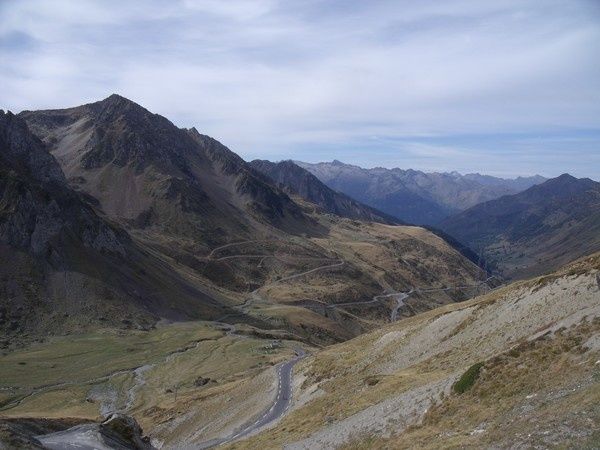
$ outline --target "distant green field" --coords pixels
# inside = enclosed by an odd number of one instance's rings
[[[104,330],[89,334],[56,337],[42,343],[0,357],[0,387],[13,387],[32,388],[68,382],[82,382],[107,375],[120,370],[133,368],[157,361],[168,353],[184,347],[198,340],[213,339],[223,336],[223,332],[202,322],[191,322],[161,327],[147,332],[139,331]]]

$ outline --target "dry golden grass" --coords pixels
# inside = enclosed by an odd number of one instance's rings
[[[523,446],[560,444],[570,448],[575,447],[582,448],[594,441],[598,443],[592,431],[600,426],[600,368],[597,363],[598,351],[590,353],[582,345],[587,339],[600,333],[600,318],[590,322],[584,322],[551,338],[541,338],[530,342],[525,341],[515,349],[501,354],[485,363],[480,376],[470,390],[462,394],[452,394],[426,414],[422,424],[412,427],[402,434],[386,439],[365,437],[343,447],[348,450],[371,449],[400,449],[417,448],[428,449],[505,447],[520,442]],[[562,423],[562,429],[556,427]]]
[[[498,432],[469,434],[496,412],[508,420],[521,399],[532,392],[541,392],[540,384],[552,390],[567,386],[571,380],[577,383],[600,369],[594,362],[599,358],[588,355],[579,361],[581,340],[599,332],[598,321],[586,324],[585,320],[577,318],[579,327],[573,332],[580,337],[559,336],[556,340],[541,340],[520,350],[508,350],[528,337],[549,328],[563,317],[576,317],[578,311],[594,307],[598,291],[595,275],[600,268],[600,258],[596,255],[564,269],[550,283],[539,279],[518,282],[467,302],[448,305],[386,326],[343,343],[325,349],[299,365],[296,371],[303,376],[302,390],[308,392],[317,389],[321,393],[293,411],[274,428],[234,445],[230,448],[280,448],[284,444],[304,439],[318,431],[382,401],[434,381],[457,377],[478,360],[485,362],[481,375],[471,390],[460,396],[453,394],[442,405],[452,410],[435,419],[438,409],[434,408],[429,414],[424,427],[410,429],[404,438],[385,440],[375,437],[365,436],[348,448],[450,448],[473,444],[473,448],[499,440],[506,431],[515,436],[520,432],[518,426],[502,428],[498,422]],[[566,399],[558,417],[567,416],[574,411],[575,400]],[[586,394],[597,400],[597,382],[584,388]],[[542,291],[535,288],[541,282],[545,283]],[[574,392],[573,398],[582,396],[581,392]],[[527,353],[516,358],[516,352]],[[585,401],[586,409],[593,403]],[[575,370],[570,368],[583,361]],[[548,413],[552,406],[544,405]],[[494,357],[506,353],[499,360]]]

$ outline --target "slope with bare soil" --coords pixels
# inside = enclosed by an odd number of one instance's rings
[[[10,344],[27,339],[28,335],[81,331],[91,324],[146,328],[152,326],[161,316],[174,319],[218,317],[227,311],[227,302],[215,292],[184,277],[148,253],[143,246],[138,245],[123,228],[100,215],[84,198],[68,186],[59,166],[40,141],[30,133],[24,121],[10,113],[0,112],[0,329],[6,337],[11,336]]]
[[[272,429],[231,447],[236,448],[336,448],[342,444],[352,448],[478,448],[496,445],[501,449],[554,443],[579,447],[595,442],[600,413],[597,407],[600,348],[600,253],[547,276],[513,284],[461,304],[445,306],[407,319],[326,349],[300,364],[296,377],[296,405],[288,416]]]

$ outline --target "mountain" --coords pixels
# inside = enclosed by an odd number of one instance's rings
[[[90,323],[118,326],[146,328],[153,325],[160,317],[175,319],[216,317],[228,309],[205,290],[188,281],[153,257],[135,242],[122,227],[98,215],[86,198],[69,187],[59,165],[40,140],[31,134],[25,122],[14,114],[0,111],[0,257],[0,328],[4,334],[22,339],[28,335],[84,329]]]
[[[157,446],[173,448],[205,447],[222,443],[251,448],[278,448],[286,442],[296,448],[334,447],[352,439],[368,449],[370,440],[386,439],[388,432],[377,434],[390,418],[397,425],[419,423],[424,408],[434,408],[441,387],[455,423],[459,421],[463,397],[449,396],[452,383],[477,363],[485,375],[496,367],[495,357],[509,359],[511,348],[550,324],[558,327],[593,312],[597,266],[571,266],[560,274],[496,290],[486,297],[469,300],[498,286],[498,282],[463,255],[469,253],[440,232],[387,220],[386,216],[336,192],[293,164],[247,163],[217,141],[192,129],[181,129],[123,97],[112,96],[102,101],[69,109],[0,115],[0,386],[0,441],[76,444],[103,428],[97,419],[115,411],[132,416]],[[548,348],[548,364],[535,373],[531,354],[522,366],[512,365],[498,376],[503,387],[517,369],[527,383],[559,368],[566,377],[573,357],[582,396],[589,394],[582,374],[594,359],[582,351],[591,329],[571,330]],[[478,397],[465,403],[477,426],[492,420],[480,414]],[[527,404],[501,402],[503,389],[487,384],[485,392],[495,392],[492,405],[521,408]],[[472,422],[459,430],[459,436],[469,439]],[[558,390],[571,388],[548,376]],[[433,437],[447,432],[434,426]],[[566,344],[575,345],[573,353],[565,353]],[[569,301],[556,303],[557,293]]]
[[[25,111],[19,114],[28,124],[32,132],[48,144],[51,152],[58,160],[71,186],[97,200],[99,208],[109,217],[132,228],[145,230],[160,239],[185,241],[191,239],[207,248],[236,239],[251,238],[274,227],[293,234],[318,232],[318,228],[286,194],[276,189],[260,174],[251,169],[244,161],[216,140],[200,134],[194,129],[187,130],[178,128],[165,118],[149,111],[124,97],[112,95],[105,100],[69,109],[38,111]]]
[[[510,195],[478,205],[445,220],[440,226],[446,232],[473,249],[480,252],[505,275],[511,277],[524,277],[552,270],[579,257],[600,249],[600,184],[587,178],[578,179],[566,173],[514,195]]]
[[[449,173],[426,173],[410,169],[406,170],[380,168],[366,169],[336,161],[314,164],[295,162],[300,166],[308,170],[328,186],[377,209],[411,223],[431,225],[436,225],[448,216],[482,202],[517,192],[542,181],[543,177],[537,176],[510,180],[475,174],[461,175],[455,172]]]
[[[342,193],[337,192],[328,187],[308,171],[289,160],[276,163],[264,160],[255,160],[249,163],[252,167],[266,175],[291,195],[296,195],[307,201],[319,206],[325,211],[346,218],[392,224],[399,224],[400,220],[361,203]]]
[[[519,176],[519,177],[512,179],[507,179],[495,177],[487,175],[482,175],[478,173],[472,173],[461,176],[465,179],[472,180],[484,186],[497,186],[501,187],[503,186],[516,191],[523,191],[534,185],[543,183],[547,178],[537,175],[526,177]],[[460,173],[456,176],[460,177]]]
[[[255,160],[249,163],[254,168],[268,176],[291,195],[297,195],[303,199],[321,207],[324,211],[346,218],[392,224],[398,224],[402,223],[399,219],[372,208],[328,187],[307,170],[302,168],[292,161],[284,161],[277,163],[264,160]],[[476,253],[469,248],[441,230],[431,226],[423,226],[429,231],[443,239],[468,259],[482,268],[486,262]]]
[[[397,221],[330,190],[304,171],[296,181],[305,181],[315,195],[337,211],[366,221],[323,213],[327,210],[301,198],[288,187],[277,184],[213,138],[201,134],[195,129],[179,129],[170,121],[121,96],[112,95],[102,101],[60,110],[24,111],[18,115],[64,174],[62,186],[103,223],[109,224],[127,240],[126,253],[120,260],[104,264],[95,254],[76,260],[67,275],[77,277],[85,270],[96,270],[94,281],[100,287],[111,286],[133,271],[135,278],[123,280],[122,309],[115,306],[110,316],[132,322],[124,310],[146,308],[150,311],[145,327],[161,319],[212,319],[223,317],[227,321],[285,332],[320,344],[346,339],[389,320],[396,304],[391,297],[371,302],[378,295],[411,286],[460,284],[466,289],[438,291],[413,297],[406,316],[433,306],[466,299],[480,286],[485,274],[447,242],[422,228],[386,225]],[[98,326],[107,318],[105,313],[85,313],[71,315],[73,327]],[[341,302],[357,303],[362,312],[357,315],[331,305]],[[85,296],[86,283],[68,288],[81,298]],[[69,329],[57,321],[54,330]],[[43,279],[33,285],[46,286]],[[53,310],[52,302],[48,302],[48,312]]]

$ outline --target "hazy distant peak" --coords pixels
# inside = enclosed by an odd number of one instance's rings
[[[557,177],[556,176],[556,180],[571,181],[577,180],[577,178],[573,176],[568,173],[564,173]]]
[[[557,177],[550,179],[533,187],[539,192],[543,192],[548,194],[560,196],[589,189],[590,188],[598,189],[600,183],[594,181],[588,178],[577,178],[567,173],[565,173]]]
[[[335,159],[332,163],[323,162],[315,164],[296,162],[299,166],[309,171],[330,187],[357,199],[362,202],[408,222],[433,225],[453,213],[470,207],[476,204],[510,194],[519,192],[546,180],[541,176],[516,179],[503,179],[487,175],[475,174],[461,175],[458,171],[428,173],[414,169],[388,168],[381,167],[368,169],[342,163]]]

